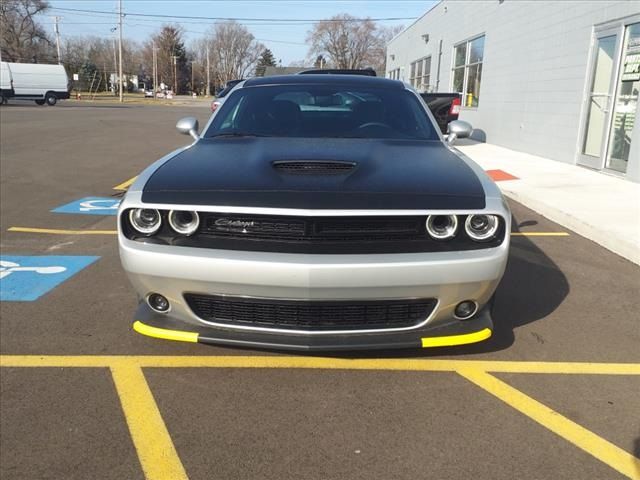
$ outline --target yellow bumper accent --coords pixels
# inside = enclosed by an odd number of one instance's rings
[[[487,339],[492,336],[492,331],[488,328],[476,332],[465,334],[449,336],[433,337],[425,337],[421,339],[423,348],[435,347],[452,346],[468,344],[479,342]]]
[[[197,343],[198,341],[198,333],[192,332],[173,330],[165,329],[147,325],[139,321],[135,321],[133,325],[133,329],[140,334],[156,338],[178,341]]]

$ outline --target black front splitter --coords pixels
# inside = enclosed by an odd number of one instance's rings
[[[387,349],[420,348],[461,345],[479,342],[490,337],[493,329],[493,324],[489,308],[485,308],[471,320],[461,321],[455,320],[448,324],[435,327],[426,327],[415,330],[377,333],[349,334],[313,334],[307,335],[260,331],[253,331],[199,326],[195,326],[174,319],[167,315],[156,313],[145,304],[140,304],[135,316],[134,330],[144,335],[163,339],[221,345],[268,349],[303,351],[342,351]]]

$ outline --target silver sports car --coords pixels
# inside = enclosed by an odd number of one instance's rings
[[[450,346],[482,341],[492,334],[491,302],[506,267],[510,236],[510,211],[497,186],[477,165],[450,146],[456,138],[468,136],[472,128],[463,122],[452,122],[446,140],[419,95],[400,81],[355,75],[326,74],[255,78],[239,83],[200,133],[195,118],[181,119],[176,127],[196,140],[190,145],[171,153],[147,168],[130,188],[120,206],[118,220],[120,254],[123,266],[140,300],[133,327],[141,334],[174,340],[283,349],[328,350]]]

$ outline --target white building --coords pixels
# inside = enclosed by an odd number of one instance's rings
[[[640,82],[640,1],[553,1],[493,0],[477,1],[443,0],[389,42],[387,49],[387,76],[409,82],[419,90],[439,92],[456,91],[462,93],[461,119],[468,121],[477,129],[478,139],[519,151],[609,172],[640,182],[640,122],[634,121],[638,113]]]

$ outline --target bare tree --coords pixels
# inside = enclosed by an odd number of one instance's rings
[[[336,68],[347,69],[354,69],[372,66],[375,57],[374,52],[382,47],[376,24],[369,19],[359,20],[349,14],[339,14],[328,20],[317,23],[312,30],[308,32],[307,41],[311,46],[309,53],[310,57],[315,58],[320,55],[327,57],[331,65]]]
[[[223,85],[230,80],[244,78],[253,72],[260,56],[265,49],[264,45],[256,41],[254,37],[245,26],[232,21],[218,24],[213,27],[208,38],[211,59],[216,81],[219,85]]]
[[[53,57],[51,47],[51,42],[43,27],[36,20],[36,15],[45,12],[49,7],[47,0],[1,0],[0,5],[0,49],[3,60],[13,62],[28,62],[46,60],[51,61]]]
[[[102,90],[107,90],[112,80],[111,74],[117,73],[117,51],[112,39],[93,36],[75,36],[65,38],[62,43],[62,55],[63,63],[70,77],[75,73],[80,73],[80,82],[76,87],[87,88],[86,82],[93,83],[95,88]],[[123,70],[126,75],[137,75],[142,79],[146,78],[141,48],[137,43],[128,39],[123,39]]]
[[[379,72],[386,72],[386,46],[393,37],[394,37],[405,28],[401,25],[397,25],[395,26],[378,26],[377,33],[378,41],[374,47],[370,51],[370,66],[375,70]]]

